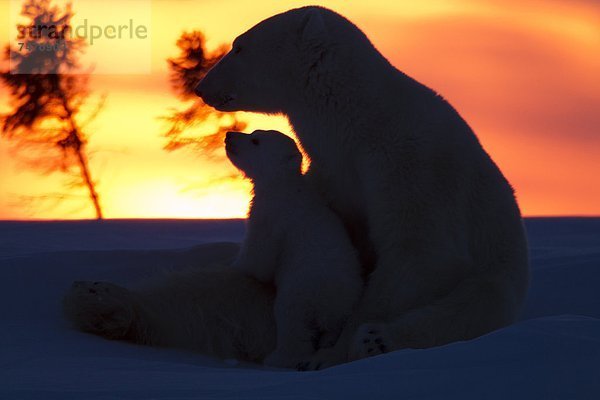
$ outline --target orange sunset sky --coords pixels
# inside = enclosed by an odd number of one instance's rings
[[[355,22],[395,66],[445,96],[474,129],[479,138],[515,188],[524,215],[600,215],[600,1],[594,0],[422,0],[418,1],[346,0],[311,2],[280,0],[147,0],[151,8],[149,68],[142,72],[117,75],[93,73],[90,83],[93,93],[107,95],[105,108],[89,128],[92,173],[96,179],[106,218],[209,218],[242,217],[246,214],[250,186],[240,179],[222,178],[234,172],[221,151],[221,160],[209,160],[190,151],[164,152],[161,134],[165,126],[158,118],[180,104],[170,89],[166,59],[177,54],[175,42],[183,30],[201,29],[207,36],[209,48],[231,41],[239,34],[272,14],[303,5],[318,4],[334,9]],[[42,219],[91,218],[95,217],[83,190],[68,191],[60,174],[45,176],[25,168],[19,156],[6,140],[0,140],[0,219]],[[240,113],[240,117],[249,123],[248,130],[265,129],[291,130],[284,118]],[[14,11],[9,0],[0,0],[0,44],[3,48],[17,33],[10,16]],[[75,12],[81,3],[96,4],[95,18],[108,21],[120,11],[121,0],[73,0]],[[58,193],[70,194],[64,201],[43,201],[35,198]],[[0,87],[0,110],[6,111],[8,100],[6,90]],[[114,54],[108,51],[98,55],[113,64]]]

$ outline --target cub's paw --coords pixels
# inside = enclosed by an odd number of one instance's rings
[[[338,346],[321,349],[312,357],[300,362],[295,366],[298,371],[313,371],[325,369],[348,361],[345,349]]]
[[[80,330],[96,334],[111,339],[125,339],[134,321],[134,296],[129,290],[107,282],[94,282],[78,281],[73,283],[72,287],[63,300],[63,307],[66,315]]]
[[[356,333],[350,350],[349,357],[352,361],[374,356],[393,351],[395,347],[389,330],[385,323],[368,323],[360,326]]]
[[[309,356],[297,356],[291,355],[281,351],[274,351],[264,359],[263,364],[269,366],[281,368],[295,368],[297,364]]]

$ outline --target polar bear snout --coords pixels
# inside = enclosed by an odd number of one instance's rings
[[[198,83],[194,89],[194,93],[204,101],[208,105],[219,110],[221,110],[225,107],[237,97],[235,94],[229,93],[225,93],[219,90],[217,91],[211,90],[210,86],[210,82],[207,76]]]
[[[239,132],[228,131],[226,135],[224,142],[225,142],[226,150],[233,149],[231,150],[235,149],[240,140],[244,137],[248,136],[249,135]]]
[[[236,153],[236,143],[234,138],[235,137],[229,134],[232,132],[228,132],[225,139],[225,149],[227,154],[230,155],[235,155]]]
[[[201,86],[202,81],[200,81],[196,86],[194,90],[194,92],[198,97],[203,98],[203,94]]]
[[[236,136],[245,136],[246,134],[241,132],[229,131],[226,134],[225,141],[226,145],[228,143],[233,143],[233,140],[234,142]]]
[[[243,151],[244,146],[244,139],[247,139],[250,135],[240,132],[228,131],[226,135],[224,142],[225,142],[225,148],[226,154],[229,159],[235,167],[241,170],[247,174],[250,167],[250,161],[244,159],[248,156],[242,156],[247,152]]]
[[[205,75],[205,77],[195,86],[194,93],[204,101],[204,103],[220,111],[234,111],[234,104],[238,96],[235,89],[235,84],[232,89],[225,86],[232,84],[231,80],[224,80],[215,75],[216,66]]]

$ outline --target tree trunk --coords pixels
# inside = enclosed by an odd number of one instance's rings
[[[96,219],[101,220],[103,219],[103,215],[99,200],[99,196],[97,192],[89,170],[88,161],[83,151],[84,143],[81,138],[81,134],[74,118],[73,112],[70,107],[66,97],[63,93],[62,98],[63,107],[67,113],[67,119],[70,126],[69,136],[73,139],[73,142],[69,144],[76,155],[80,169],[83,182],[89,193],[89,197],[93,204],[96,214]]]
[[[102,221],[103,217],[102,210],[99,201],[99,196],[95,189],[95,186],[91,177],[88,166],[88,162],[80,147],[76,152],[84,183],[88,190],[90,199],[92,202],[95,209],[97,219]]]

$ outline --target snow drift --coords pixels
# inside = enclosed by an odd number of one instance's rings
[[[126,286],[169,270],[203,263],[199,257],[203,243],[241,241],[244,229],[242,221],[148,221],[60,222],[0,222],[0,313],[2,320],[0,355],[0,399],[157,399],[288,398],[292,399],[361,398],[461,399],[552,398],[587,399],[600,397],[600,219],[588,218],[527,219],[532,265],[532,283],[520,323],[474,340],[426,350],[404,350],[316,372],[293,372],[212,359],[196,354],[109,341],[73,330],[61,315],[60,300],[73,280],[107,280]]]

